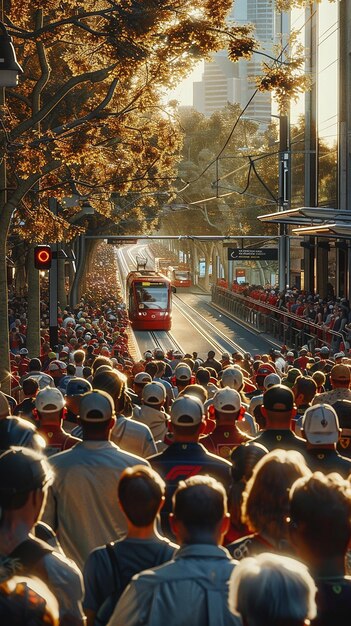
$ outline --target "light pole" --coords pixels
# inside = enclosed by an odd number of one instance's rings
[[[7,231],[0,234],[0,292],[2,296],[0,299],[0,317],[1,321],[0,344],[1,363],[0,364],[0,379],[2,388],[5,393],[11,393],[11,387],[9,349],[8,299],[7,268],[6,251],[7,235]],[[2,20],[0,24],[0,112],[1,118],[4,117],[5,102],[5,87],[16,87],[18,83],[18,77],[23,71],[17,61],[15,51],[12,43],[12,39],[7,32]],[[5,209],[7,201],[6,143],[6,139],[4,129],[4,123],[2,119],[2,156],[0,163],[0,210],[2,214]],[[5,19],[2,8],[1,16],[1,20]]]

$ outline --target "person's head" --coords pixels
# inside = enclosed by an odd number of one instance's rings
[[[286,377],[283,380],[283,384],[287,387],[288,387],[292,389],[294,385],[297,378],[301,376],[301,371],[297,368],[290,368],[288,372]]]
[[[302,422],[302,435],[306,438],[308,448],[335,448],[340,436],[341,431],[337,414],[334,408],[327,404],[317,404],[310,407],[305,411]]]
[[[213,404],[216,421],[220,423],[234,423],[238,417],[241,410],[241,399],[240,394],[236,390],[229,387],[225,387],[218,390],[213,397]]]
[[[113,367],[111,359],[105,356],[97,356],[92,364],[92,373],[93,377],[99,367],[103,365],[107,365],[111,367],[112,368]]]
[[[166,369],[166,365],[165,361],[159,360],[155,362],[157,368],[155,377],[161,378],[164,376]]]
[[[74,364],[70,363],[68,364],[67,365],[67,375],[70,376],[75,376],[76,370],[76,366]]]
[[[39,385],[37,380],[33,378],[29,377],[29,378],[24,379],[22,385],[22,389],[23,393],[26,398],[35,398],[38,393],[39,389]]]
[[[42,367],[42,365],[40,359],[36,358],[32,358],[29,363],[28,367],[28,371],[31,372],[36,372],[41,371]]]
[[[264,390],[264,383],[265,379],[269,374],[276,373],[274,366],[269,363],[264,363],[256,370],[255,382],[259,390]]]
[[[146,384],[148,384],[152,382],[152,378],[150,374],[144,371],[137,373],[134,378],[132,386],[133,387],[133,391],[137,394],[139,399],[141,400],[143,388],[144,388]]]
[[[300,478],[292,487],[290,495],[289,529],[291,541],[299,557],[313,570],[317,570],[332,567],[335,562],[343,563],[344,559],[351,537],[351,491],[350,482],[342,479],[339,474],[334,473],[326,476],[319,471],[312,475]],[[325,575],[330,575],[331,571],[324,571]]]
[[[99,372],[94,376],[93,381],[93,389],[99,390],[103,391],[107,393],[113,398],[116,412],[119,412],[123,394],[125,386],[125,383],[120,373],[116,370],[109,369],[109,370]]]
[[[331,384],[333,388],[349,388],[350,386],[351,374],[351,370],[349,366],[343,364],[339,364],[333,366],[331,370],[330,375]]]
[[[261,410],[266,422],[266,429],[289,429],[291,420],[296,414],[296,408],[294,402],[294,396],[292,390],[282,385],[276,385],[266,390],[263,396],[263,405]]]
[[[309,405],[314,398],[318,390],[316,382],[313,378],[301,376],[296,378],[294,385],[292,390],[295,398],[295,403],[297,407],[302,406]]]
[[[150,375],[152,379],[156,376],[157,372],[157,362],[155,361],[147,361],[145,364],[145,372],[146,372]]]
[[[127,518],[130,526],[141,527],[147,527],[154,524],[156,518],[163,505],[165,498],[165,484],[159,474],[149,467],[139,465],[135,465],[124,470],[121,475],[118,486],[118,500],[121,508]]]
[[[230,579],[229,592],[229,605],[232,612],[236,615],[240,615],[244,626],[303,626],[308,623],[304,620],[316,618],[316,605],[315,601],[316,587],[305,565],[289,557],[268,553],[262,553],[256,556],[245,558],[236,566]]]
[[[13,447],[0,455],[0,528],[8,522],[13,528],[22,524],[29,532],[39,517],[45,502],[46,491],[53,479],[52,472],[45,457],[27,448]]]
[[[221,377],[221,385],[223,388],[228,387],[237,391],[241,391],[244,385],[242,380],[244,380],[242,371],[238,368],[233,367],[229,367],[224,369]]]
[[[315,382],[317,386],[317,389],[319,389],[323,387],[325,385],[326,381],[326,377],[324,373],[319,371],[317,371],[312,374],[312,378]]]
[[[83,378],[75,377],[68,381],[65,392],[65,400],[67,409],[74,415],[77,416],[79,411],[80,396],[87,392],[92,390],[92,386],[89,381]]]
[[[156,381],[154,381],[145,385],[142,391],[142,404],[150,407],[156,410],[160,410],[165,403],[166,399],[166,391],[164,385]]]
[[[197,442],[205,427],[204,418],[204,407],[202,403],[196,396],[186,395],[175,398],[171,408],[171,427],[174,433],[175,441],[193,442]]]
[[[0,420],[5,418],[11,415],[11,412],[9,403],[4,393],[0,391]]]
[[[208,369],[201,367],[199,367],[196,373],[196,382],[200,385],[204,387],[205,387],[209,384],[210,380],[210,373]]]
[[[107,392],[101,390],[95,389],[80,396],[79,409],[78,417],[83,431],[83,440],[105,440],[109,439],[111,430],[115,424],[116,419],[115,415],[114,400]]]
[[[184,363],[181,363],[176,366],[174,373],[175,373],[176,385],[179,391],[185,387],[190,384],[192,375],[192,371],[188,364]]]
[[[73,352],[73,360],[75,365],[78,366],[82,366],[85,359],[85,354],[84,350],[75,350],[77,351]]]
[[[223,367],[224,367],[231,363],[231,358],[229,353],[225,352],[221,354],[221,363]]]
[[[59,389],[47,386],[38,392],[35,399],[35,405],[39,419],[43,423],[59,424],[62,420],[65,403],[64,397]]]
[[[326,346],[322,346],[319,353],[321,360],[328,360],[330,355],[330,349]]]
[[[190,384],[180,391],[177,397],[180,397],[186,395],[190,395],[198,398],[203,404],[207,401],[208,397],[208,393],[206,389],[200,385],[195,383],[194,384]]]
[[[256,465],[243,493],[242,518],[252,532],[256,532],[270,538],[274,545],[278,546],[288,538],[286,519],[289,509],[289,490],[295,481],[300,478],[311,474],[300,452],[294,451],[274,450],[263,457]]]
[[[169,516],[172,530],[180,544],[207,543],[220,544],[223,537],[229,526],[229,516],[227,510],[227,497],[223,485],[210,476],[202,476],[198,475],[179,482],[178,487],[173,496],[173,513]]]
[[[208,353],[207,358],[212,360],[213,359],[215,358],[215,351],[211,350]]]

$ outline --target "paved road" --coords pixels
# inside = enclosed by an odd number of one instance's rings
[[[159,346],[166,350],[172,347],[181,349],[185,352],[197,351],[200,357],[206,357],[208,350],[215,350],[217,356],[224,352],[234,353],[234,351],[249,352],[254,355],[268,352],[275,344],[266,338],[225,316],[212,307],[210,301],[210,295],[205,294],[198,288],[187,289],[177,288],[177,294],[173,296],[173,319],[171,332],[159,331],[155,333],[144,331],[136,331],[135,338],[141,354],[147,350]],[[135,266],[135,254],[140,253],[148,257],[150,268],[154,265],[148,246],[139,245],[130,247],[123,247],[118,252],[122,274],[126,275],[129,270]],[[121,281],[124,282],[125,275]]]

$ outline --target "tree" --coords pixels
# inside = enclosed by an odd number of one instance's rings
[[[182,214],[181,221],[175,212],[173,234],[221,234],[232,235],[236,234],[263,233],[267,234],[267,226],[257,222],[257,215],[265,211],[269,212],[278,194],[277,127],[272,123],[262,135],[257,123],[244,119],[240,119],[232,135],[233,124],[240,118],[241,110],[239,104],[228,104],[225,108],[207,117],[192,109],[180,112],[180,123],[184,133],[182,160],[179,165],[179,194],[175,202],[174,207],[190,204],[190,208]],[[168,213],[163,222],[172,225],[172,213]]]
[[[162,106],[162,91],[175,85],[192,67],[195,62],[228,45],[232,59],[250,55],[255,47],[255,41],[248,27],[226,25],[225,18],[233,0],[169,0],[34,0],[4,0],[4,21],[11,35],[24,73],[18,88],[6,90],[7,105],[0,132],[0,154],[2,163],[7,163],[8,177],[0,208],[0,352],[3,357],[0,370],[1,381],[5,379],[8,366],[7,286],[5,277],[6,245],[11,219],[15,220],[17,234],[33,242],[69,240],[78,230],[71,222],[75,210],[63,209],[57,217],[48,212],[47,199],[52,195],[60,198],[75,193],[89,197],[100,214],[106,218],[139,223],[154,217],[160,202],[159,192],[170,191],[177,176],[175,165],[181,150],[179,129],[175,123],[173,109]],[[124,212],[115,211],[112,193],[125,199],[120,205]]]
[[[95,206],[102,216],[121,219],[115,215],[111,193],[125,196],[132,192],[133,200],[123,215],[124,220],[131,214],[141,221],[144,213],[158,206],[159,200],[156,191],[169,189],[176,175],[174,166],[180,149],[178,129],[173,122],[173,110],[162,107],[161,93],[165,87],[171,87],[190,70],[194,62],[223,46],[223,29],[226,14],[231,5],[231,0],[208,1],[196,0],[190,4],[184,0],[175,0],[169,3],[159,0],[131,0],[127,2],[108,0],[33,0],[5,0],[5,24],[13,37],[18,59],[24,69],[19,88],[6,90],[8,115],[3,120],[0,141],[1,158],[7,161],[7,197],[3,199],[0,216],[0,350],[3,357],[1,379],[9,372],[8,360],[7,287],[5,278],[6,242],[11,220],[15,220],[17,234],[34,242],[67,240],[75,234],[77,228],[70,224],[73,209],[63,210],[56,218],[47,209],[47,199],[51,194],[59,198],[74,192],[93,198]]]

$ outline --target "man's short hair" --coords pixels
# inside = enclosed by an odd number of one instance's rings
[[[39,385],[37,380],[33,378],[29,377],[25,379],[24,378],[22,385],[22,389],[25,395],[35,395],[39,389]]]
[[[208,369],[201,367],[197,370],[196,375],[196,380],[199,384],[203,385],[207,385],[209,383],[210,379],[210,373]]]
[[[145,364],[145,372],[146,372],[153,378],[157,373],[157,363],[154,361],[150,361]]]
[[[312,378],[300,376],[296,380],[294,385],[295,393],[296,397],[301,394],[303,395],[305,400],[307,404],[311,402],[315,396],[317,392],[317,385],[314,379]]]
[[[149,526],[155,519],[160,506],[161,501],[165,493],[165,484],[161,477],[152,469],[146,466],[137,465],[123,470],[118,486],[118,498],[128,519],[137,527],[142,527]]]
[[[316,587],[305,565],[289,557],[268,553],[263,553],[253,557],[244,558],[236,567],[230,579],[229,606],[233,613],[242,617],[249,626],[276,626],[298,624],[303,624],[306,618],[313,620],[316,616],[316,605],[315,601]]]
[[[290,520],[292,527],[300,531],[312,550],[323,554],[324,558],[331,558],[345,553],[351,536],[351,487],[349,482],[341,478],[339,474],[333,473],[326,476],[319,471],[309,477],[301,478],[294,483],[290,493]]]
[[[210,476],[204,476],[198,475],[179,482],[178,487],[173,496],[173,512],[176,519],[182,522],[190,535],[197,535],[200,533],[213,533],[224,516],[227,512],[227,498],[225,490],[222,484]]]
[[[84,350],[76,350],[73,354],[73,359],[75,364],[80,363],[82,363],[85,359],[85,354]]]

